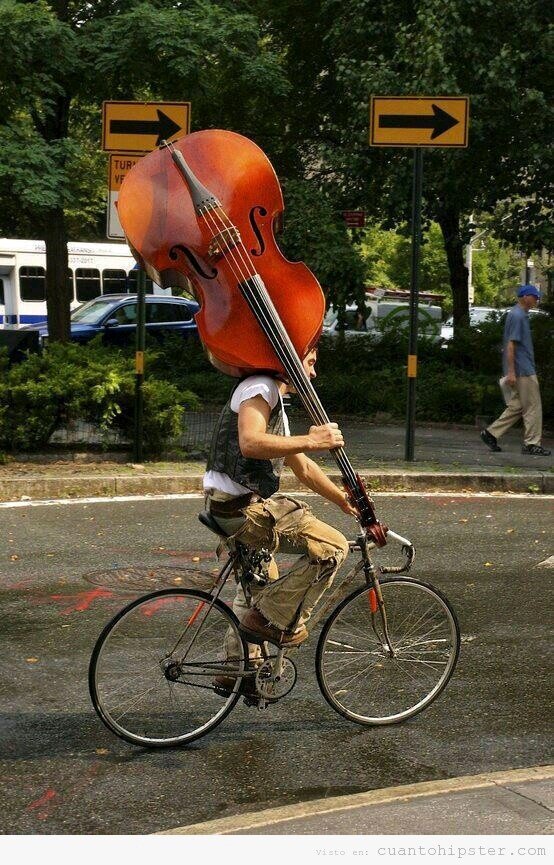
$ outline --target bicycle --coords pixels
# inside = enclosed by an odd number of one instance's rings
[[[248,596],[251,582],[263,582],[267,550],[252,550],[238,543],[230,546],[229,553],[210,590],[167,588],[142,596],[126,606],[105,626],[94,647],[89,668],[89,687],[93,705],[102,722],[116,735],[133,744],[156,747],[186,744],[217,728],[243,695],[246,703],[262,709],[290,694],[298,675],[293,657],[300,648],[284,649],[261,643],[261,659],[249,662],[247,646],[239,630],[239,621],[229,606],[219,596],[232,572]],[[454,672],[460,648],[460,631],[456,615],[448,599],[432,585],[407,576],[416,554],[412,543],[389,529],[386,537],[400,545],[406,562],[396,567],[378,567],[369,554],[375,546],[363,532],[350,545],[350,552],[360,551],[360,559],[321,600],[309,620],[310,631],[331,611],[321,630],[316,652],[316,672],[319,688],[330,706],[346,719],[365,726],[393,725],[414,716],[431,704],[445,688]],[[222,539],[227,536],[207,512],[200,513],[199,520]],[[223,645],[229,632],[240,649],[232,658],[224,657]],[[216,680],[222,676],[231,677],[233,686],[223,690]],[[363,572],[364,584],[347,593],[353,581]]]

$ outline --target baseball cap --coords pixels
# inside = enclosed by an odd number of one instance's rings
[[[519,286],[517,292],[517,296],[520,297],[531,295],[537,298],[540,298],[541,294],[539,289],[535,285],[528,284]]]

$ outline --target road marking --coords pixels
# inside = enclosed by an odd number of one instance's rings
[[[537,567],[539,567],[554,568],[554,555],[551,556],[537,565]]]
[[[157,835],[205,835],[239,833],[297,819],[306,818],[364,807],[396,802],[406,802],[417,798],[444,795],[531,781],[541,781],[554,779],[554,766],[539,766],[528,768],[494,772],[435,781],[417,783],[322,799],[250,813],[190,825],[155,833]]]
[[[204,499],[204,494],[196,492],[177,494],[146,494],[138,495],[71,498],[1,502],[0,509],[61,505],[73,505],[147,501],[171,500]],[[531,493],[465,492],[431,491],[427,492],[415,491],[370,492],[372,498],[410,498],[489,499],[522,499],[527,500],[532,499],[538,502],[554,500],[554,495],[546,494],[539,496]],[[304,497],[318,497],[317,493],[301,490],[287,490],[284,494],[300,495]]]
[[[182,494],[148,494],[129,496],[121,496],[89,497],[65,499],[30,500],[0,503],[0,508],[34,507],[41,506],[64,505],[75,505],[120,502],[129,502],[155,500],[194,499],[202,499],[205,497],[200,493],[186,493]]]

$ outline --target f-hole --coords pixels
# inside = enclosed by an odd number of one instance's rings
[[[213,279],[217,276],[218,272],[216,268],[211,268],[210,272],[206,273],[192,252],[182,244],[179,244],[172,247],[169,251],[169,258],[173,261],[177,261],[179,258],[179,253],[183,253],[197,273],[204,278],[209,280]]]
[[[265,244],[260,230],[256,222],[256,212],[258,212],[260,217],[264,217],[267,216],[267,210],[261,206],[254,206],[250,212],[249,217],[251,225],[259,245],[259,249],[251,249],[250,251],[253,256],[261,256],[265,250]]]

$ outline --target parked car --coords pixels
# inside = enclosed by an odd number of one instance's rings
[[[134,342],[136,330],[137,310],[137,294],[116,294],[97,297],[79,306],[71,315],[71,340],[81,343],[87,343],[99,334],[103,335],[103,342],[113,345],[128,345]],[[197,334],[197,328],[194,316],[199,309],[199,304],[186,298],[161,295],[147,295],[145,299],[145,309],[146,333],[162,341],[166,334],[175,333],[183,337]],[[48,328],[46,324],[24,326],[23,330],[37,330],[42,344],[48,340]]]
[[[509,310],[509,308],[502,308],[482,307],[470,307],[469,312],[469,325],[479,330],[481,324],[485,322],[503,321],[504,318]],[[452,340],[454,331],[453,322],[453,318],[451,315],[444,323],[441,329],[441,339],[446,342]],[[543,315],[548,314],[543,310],[536,309],[529,311],[530,316]]]
[[[361,314],[356,304],[348,304],[344,311],[344,326],[340,327],[338,312],[332,305],[324,317],[323,334],[333,337],[342,332],[347,339],[364,337],[369,334],[378,339],[384,330],[396,327],[407,332],[409,325],[410,308],[408,303],[403,303],[394,301],[388,300],[365,300],[365,316]],[[434,341],[438,340],[440,332],[442,312],[441,307],[428,304],[420,303],[418,309],[418,331],[420,336]]]
[[[469,321],[470,327],[474,327],[478,328],[480,324],[486,321],[496,321],[503,317],[507,311],[506,309],[500,309],[489,307],[476,307],[469,308]],[[444,323],[441,328],[441,339],[445,341],[450,341],[453,337],[454,331],[453,316],[450,316]]]

